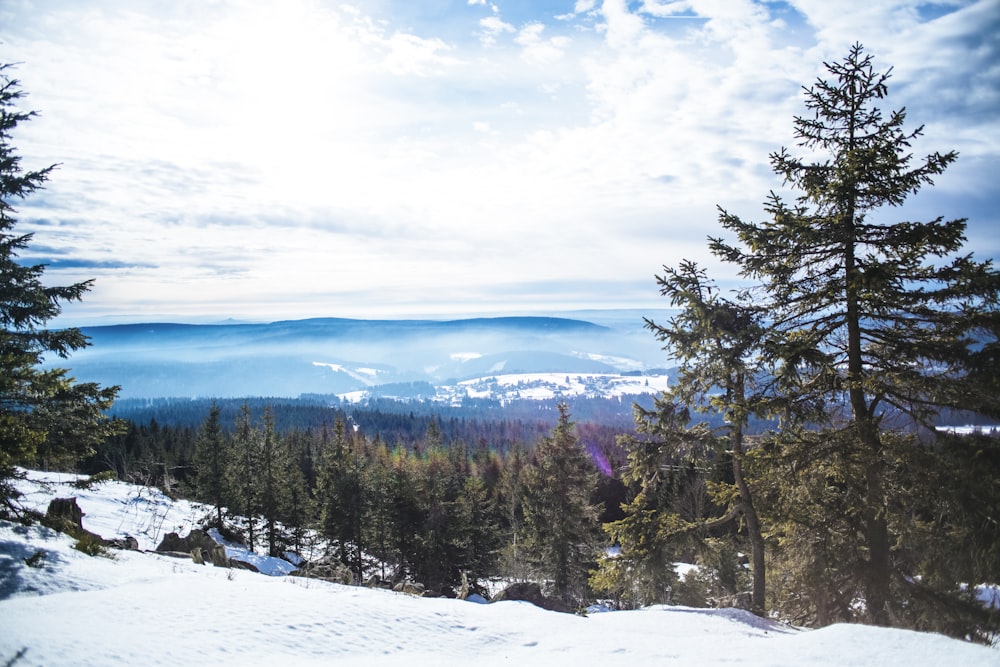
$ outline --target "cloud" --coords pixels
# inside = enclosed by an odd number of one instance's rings
[[[480,29],[479,36],[481,43],[488,46],[496,44],[498,37],[504,33],[512,33],[516,32],[515,27],[511,24],[505,22],[496,16],[491,16],[479,20]]]
[[[528,63],[538,66],[550,65],[563,58],[571,40],[567,37],[558,35],[547,39],[542,36],[546,26],[541,23],[531,23],[520,29],[514,41],[523,47],[522,56]]]
[[[19,204],[18,222],[36,233],[37,256],[76,261],[53,268],[53,278],[101,276],[85,308],[179,312],[189,300],[225,316],[281,307],[281,316],[437,312],[550,304],[607,305],[659,301],[652,273],[685,257],[705,263],[722,280],[733,272],[706,254],[705,235],[715,231],[716,203],[750,219],[760,218],[762,198],[782,184],[769,170],[767,155],[783,145],[793,147],[792,117],[803,112],[801,87],[823,74],[822,61],[841,58],[856,38],[872,49],[880,66],[895,65],[888,103],[928,126],[917,151],[959,149],[963,158],[935,187],[947,209],[976,203],[971,238],[986,239],[996,221],[1000,86],[997,47],[1000,10],[988,0],[929,10],[915,0],[873,0],[850,7],[814,0],[781,3],[726,0],[576,2],[573,14],[556,17],[549,2],[504,6],[502,14],[480,0],[447,12],[396,0],[339,7],[314,0],[267,4],[233,0],[182,5],[103,0],[99,3],[4,4],[0,18],[0,60],[24,62],[16,71],[40,116],[18,130],[16,141],[28,168],[60,162],[45,190]]]

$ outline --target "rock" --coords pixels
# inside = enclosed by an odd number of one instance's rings
[[[62,532],[70,532],[73,528],[83,531],[82,522],[83,513],[74,496],[69,498],[56,498],[51,501],[47,509],[46,515],[46,519],[55,523],[63,523],[71,530],[65,530]]]
[[[42,521],[44,525],[69,535],[79,540],[90,541],[95,544],[104,545],[109,544],[102,537],[83,528],[82,521],[84,514],[79,506],[75,497],[68,498],[56,498],[50,501],[46,514]]]
[[[187,536],[183,537],[174,532],[168,533],[165,535],[159,546],[156,547],[156,551],[179,551],[190,552],[197,547],[201,549],[205,552],[210,552],[218,543],[204,531],[200,529],[193,529]]]
[[[207,562],[219,567],[233,567],[226,553],[224,546],[218,543],[207,533],[200,529],[193,529],[187,536],[183,537],[174,532],[167,533],[155,551],[159,553],[187,553],[196,564],[203,564]]]
[[[393,589],[396,592],[400,592],[419,597],[425,595],[425,589],[424,585],[419,583],[404,581],[395,585]]]
[[[491,602],[510,601],[524,601],[529,602],[543,609],[566,613],[573,613],[574,611],[571,607],[560,600],[548,597],[543,594],[539,585],[533,582],[521,582],[512,584],[494,596]]]
[[[312,563],[305,563],[296,570],[291,573],[291,576],[314,578],[345,585],[353,585],[355,582],[354,574],[349,568],[338,560],[334,559],[326,559]]]
[[[209,560],[215,567],[230,567],[229,560],[225,547],[220,544],[216,544],[209,550]]]
[[[194,547],[190,553],[192,559],[194,563],[200,565],[204,565],[205,563],[202,550],[200,547]]]
[[[244,561],[240,561],[235,559],[228,559],[228,566],[234,569],[240,569],[247,570],[252,572],[259,573],[260,571],[257,567],[250,563]]]
[[[139,548],[138,540],[134,537],[130,536],[126,536],[123,538],[114,538],[108,541],[107,542],[108,546],[116,549],[137,551]]]

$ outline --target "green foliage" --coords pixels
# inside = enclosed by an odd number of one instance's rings
[[[996,438],[950,436],[932,445],[903,434],[886,433],[880,464],[885,495],[879,510],[893,536],[891,592],[895,625],[982,639],[1000,630],[1000,617],[972,600],[966,583],[1000,580],[1000,533],[992,515],[1000,503],[1000,442]],[[771,577],[769,581],[771,604],[792,622],[809,626],[867,619],[866,609],[856,603],[865,595],[864,578],[867,567],[864,505],[868,496],[864,468],[871,464],[858,452],[851,432],[824,430],[765,444],[750,456],[750,467],[768,524],[772,526]]]
[[[893,584],[896,576],[913,579],[920,574],[901,558],[898,546],[907,526],[893,523],[893,507],[908,495],[906,487],[895,484],[897,424],[928,425],[941,408],[965,408],[992,415],[1000,414],[996,382],[996,353],[1000,331],[1000,275],[989,261],[978,262],[963,252],[965,220],[886,223],[884,208],[899,206],[957,159],[957,153],[933,153],[915,162],[909,148],[923,130],[904,131],[905,110],[882,112],[890,72],[878,72],[859,44],[840,62],[826,64],[830,77],[806,89],[806,107],[812,116],[795,118],[795,134],[809,159],[797,158],[784,148],[771,156],[772,167],[800,194],[792,206],[772,192],[765,206],[769,219],[751,224],[723,211],[720,224],[739,239],[736,245],[719,238],[710,240],[713,253],[739,266],[743,276],[760,281],[759,300],[768,310],[771,323],[763,353],[778,382],[772,408],[782,411],[786,426],[780,441],[794,459],[810,461],[795,470],[799,487],[786,495],[811,494],[787,505],[798,529],[782,532],[783,548],[801,570],[796,577],[804,587],[818,623],[849,614],[863,599],[864,619],[875,624],[906,623],[908,598]],[[940,497],[940,489],[924,488],[931,498]],[[792,427],[797,424],[814,431],[806,434]],[[817,439],[816,424],[827,430]]]
[[[611,599],[618,608],[635,608],[655,604],[674,603],[673,592],[678,580],[674,564],[677,559],[678,545],[670,537],[682,531],[686,524],[678,515],[640,507],[642,503],[641,494],[625,508],[626,518],[603,525],[611,542],[619,546],[618,553],[604,555],[599,559],[597,570],[591,575],[590,585],[598,595]]]
[[[217,403],[212,403],[208,416],[199,430],[195,444],[194,463],[196,467],[196,490],[198,498],[213,505],[216,511],[216,522],[221,525],[223,518],[222,508],[228,504],[231,495],[227,467],[231,458],[230,443],[223,432],[220,420],[221,410]]]
[[[117,478],[115,472],[111,471],[104,471],[75,481],[71,484],[74,488],[84,490],[91,489],[95,486],[106,482],[115,480]]]
[[[75,549],[90,556],[100,556],[113,559],[114,555],[109,549],[106,543],[99,536],[83,531],[78,537],[73,547]]]
[[[253,424],[249,406],[244,404],[232,436],[233,457],[227,471],[233,502],[233,509],[247,521],[247,532],[248,546],[253,549],[256,542],[256,530],[261,510],[261,488],[260,479],[263,439],[260,429]]]
[[[535,575],[551,586],[551,594],[567,603],[578,605],[588,597],[587,573],[596,560],[599,541],[598,519],[600,507],[592,503],[591,497],[597,485],[597,471],[579,443],[566,405],[561,403],[559,421],[550,435],[542,439],[535,451],[535,461],[525,472],[523,501],[525,537],[523,552]]]
[[[32,242],[32,234],[18,234],[15,230],[15,200],[22,200],[42,187],[54,167],[25,172],[11,142],[13,131],[20,123],[30,120],[36,113],[17,110],[16,105],[23,96],[18,80],[9,77],[10,64],[0,64],[0,506],[10,510],[15,493],[12,483],[16,464],[60,466],[71,464],[91,451],[94,445],[119,429],[119,425],[108,420],[102,413],[110,407],[118,387],[103,388],[91,383],[75,383],[62,369],[41,369],[45,355],[64,358],[89,344],[79,329],[45,329],[46,323],[60,314],[64,302],[79,301],[92,285],[92,280],[65,286],[47,286],[43,280],[45,265],[26,265],[16,259]]]

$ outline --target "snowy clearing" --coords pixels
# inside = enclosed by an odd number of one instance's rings
[[[195,565],[192,561],[142,552],[114,551],[113,558],[88,556],[72,548],[73,539],[40,526],[26,527],[0,521],[0,665],[24,652],[14,665],[306,665],[543,664],[547,666],[592,664],[805,665],[947,665],[1000,665],[1000,651],[930,634],[853,625],[839,625],[803,632],[754,617],[747,612],[658,606],[638,611],[599,613],[584,617],[545,611],[526,603],[506,602],[488,605],[445,599],[422,599],[391,592],[330,584],[322,581]],[[144,549],[152,549],[166,531],[187,532],[206,510],[192,503],[171,501],[158,492],[111,481],[86,492],[69,486],[76,476],[35,473],[21,487],[28,505],[44,509],[51,498],[75,496],[84,512],[84,527],[107,538],[133,535]],[[40,552],[44,553],[32,568],[25,561]],[[259,564],[274,572],[267,559],[259,557]]]

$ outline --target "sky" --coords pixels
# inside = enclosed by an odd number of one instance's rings
[[[647,0],[360,0],[350,3],[316,0],[0,0],[0,62],[19,62],[13,73],[39,116],[19,127],[13,139],[27,169],[59,163],[46,188],[18,204],[18,230],[36,234],[24,259],[48,263],[47,282],[96,281],[82,303],[67,305],[59,322],[270,320],[328,316],[381,318],[663,307],[654,276],[683,259],[697,260],[725,285],[737,276],[708,253],[706,236],[719,234],[718,205],[746,220],[762,220],[764,198],[784,185],[770,170],[768,155],[784,146],[794,149],[793,117],[805,113],[802,88],[824,75],[823,62],[841,60],[856,41],[863,44],[879,69],[893,68],[886,109],[907,108],[909,130],[925,125],[914,155],[957,150],[960,160],[901,209],[881,212],[887,221],[969,218],[968,246],[981,260],[1000,256],[1000,2],[891,0]]]

